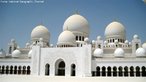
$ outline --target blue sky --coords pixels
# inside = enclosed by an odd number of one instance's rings
[[[69,16],[73,14],[77,11],[83,16],[87,19],[90,25],[90,40],[95,39],[99,35],[101,35],[104,39],[104,31],[106,26],[113,21],[116,20],[120,22],[125,26],[127,38],[130,42],[134,34],[138,34],[139,36],[142,40],[142,42],[146,42],[146,4],[141,0],[44,0],[44,3],[32,3],[28,4],[18,3],[0,3],[0,48],[2,48],[6,49],[8,43],[12,38],[16,39],[16,41],[19,45],[20,47],[24,47],[26,42],[30,42],[30,36],[32,29],[36,27],[37,25],[42,24],[47,27],[51,34],[51,43],[55,45],[56,45],[58,37],[62,30],[64,22]]]

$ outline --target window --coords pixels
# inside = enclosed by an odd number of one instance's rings
[[[110,40],[110,44],[112,42],[111,38]]]
[[[26,74],[26,66],[23,66],[22,74]]]
[[[46,64],[45,69],[45,75],[49,75],[50,69],[50,65],[48,64]]]
[[[130,76],[134,76],[134,67],[132,65],[130,68]]]
[[[119,42],[120,42],[119,38],[118,41]]]
[[[124,76],[126,76],[127,78],[128,74],[128,67],[126,65],[124,68]]]
[[[18,74],[21,74],[21,66],[19,66],[18,69]]]
[[[14,66],[14,74],[17,74],[17,66]]]
[[[56,66],[55,69],[56,69],[56,75],[58,75],[58,76],[65,76],[65,62],[63,61],[61,59],[56,62],[55,66]],[[61,61],[60,61],[61,60]]]
[[[119,76],[123,76],[123,70],[122,72],[123,68],[121,66],[117,69],[119,69]]]
[[[97,72],[93,71],[92,72],[92,76],[95,76],[95,73]]]
[[[9,66],[6,66],[6,74],[9,74]]]
[[[76,66],[77,65],[73,64],[71,66],[71,76],[75,76],[76,74]]]
[[[76,36],[76,40],[78,40],[78,36]]]
[[[113,76],[117,76],[117,67],[115,65],[113,68]]]
[[[30,66],[27,66],[27,74],[30,74],[31,73],[30,68]]]
[[[96,68],[96,76],[100,76],[100,67],[98,65]]]
[[[79,41],[81,41],[81,36],[79,36]]]
[[[104,65],[102,68],[102,76],[106,76],[106,67]]]
[[[146,77],[146,67],[144,66],[143,65],[141,69],[142,71],[142,76],[145,77]]]
[[[13,66],[10,66],[10,74],[13,74]]]
[[[114,38],[113,41],[114,43]]]
[[[138,66],[136,66],[136,77],[139,77],[140,75],[140,67]]]
[[[140,47],[138,46],[140,45],[136,44],[136,50]]]
[[[98,48],[101,48],[101,45],[99,43]]]
[[[84,35],[82,38],[82,41],[84,41]]]
[[[109,67],[111,66],[107,67],[107,76],[111,76],[111,67]]]
[[[5,72],[5,66],[3,64],[2,69],[2,74],[6,73]]]

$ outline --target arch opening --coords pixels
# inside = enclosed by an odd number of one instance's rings
[[[60,59],[56,61],[55,66],[55,75],[60,76],[65,76],[65,62],[61,59]]]

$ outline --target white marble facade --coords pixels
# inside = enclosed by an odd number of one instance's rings
[[[31,40],[28,44],[27,42],[25,48],[20,48],[14,39],[13,38],[9,44],[8,45],[8,49],[6,53],[4,50],[0,50],[0,74],[16,74],[25,75],[25,74],[29,75],[52,76],[76,76],[80,77],[99,76],[118,76],[116,77],[123,76],[146,76],[146,43],[141,44],[141,40],[138,35],[134,35],[132,41],[128,41],[126,37],[126,30],[124,25],[117,21],[114,21],[109,24],[105,29],[105,37],[97,36],[97,40],[91,40],[89,39],[90,29],[88,21],[82,16],[78,14],[73,14],[65,20],[63,27],[63,31],[58,37],[58,41],[56,45],[50,44],[50,37],[51,35],[48,29],[44,26],[43,25],[39,25],[34,28],[31,33]]]

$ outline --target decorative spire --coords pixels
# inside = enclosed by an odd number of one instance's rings
[[[115,17],[113,21],[118,22],[118,19],[116,18]]]
[[[75,14],[79,14],[79,11],[77,10],[76,9]]]
[[[43,24],[42,20],[39,25],[43,25]]]

